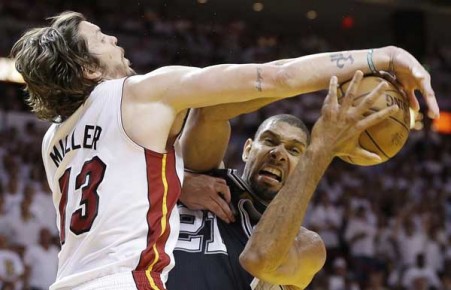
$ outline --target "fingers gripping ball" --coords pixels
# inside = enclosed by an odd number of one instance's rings
[[[364,149],[379,155],[382,160],[379,162],[344,156],[339,157],[345,161],[352,164],[366,166],[378,164],[387,161],[398,153],[407,141],[410,129],[411,120],[409,106],[408,102],[399,90],[392,84],[388,82],[388,88],[376,101],[369,110],[369,113],[378,111],[390,106],[398,105],[399,109],[395,114],[377,124],[372,126],[364,131],[359,138],[359,144]],[[356,105],[377,86],[381,82],[385,79],[374,76],[365,76],[362,80],[356,94],[354,101]],[[351,81],[341,84],[338,90],[338,100],[340,103]]]

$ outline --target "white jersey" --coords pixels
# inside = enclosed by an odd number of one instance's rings
[[[60,252],[57,279],[50,289],[74,289],[81,285],[95,284],[96,279],[101,279],[104,286],[108,289],[107,276],[112,277],[118,275],[135,284],[126,289],[164,289],[168,271],[174,266],[172,252],[178,236],[179,226],[179,214],[175,205],[180,193],[183,175],[183,163],[176,144],[168,153],[158,153],[139,146],[128,137],[123,129],[121,115],[121,104],[124,79],[104,81],[96,87],[85,102],[71,117],[60,124],[55,124],[50,127],[44,138],[42,151],[47,177],[53,193],[53,200],[57,213],[57,223],[60,234],[62,248]]]

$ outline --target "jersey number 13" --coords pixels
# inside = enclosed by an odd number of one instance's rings
[[[99,197],[97,190],[103,179],[106,168],[106,165],[97,156],[87,161],[83,165],[81,171],[76,175],[75,184],[75,190],[81,190],[81,198],[78,209],[72,213],[70,220],[70,229],[74,234],[79,235],[89,231],[98,213]],[[68,168],[60,178],[59,181],[60,190],[62,195],[59,203],[60,223],[60,239],[62,245],[65,241],[65,236],[66,210],[71,172],[72,168]]]

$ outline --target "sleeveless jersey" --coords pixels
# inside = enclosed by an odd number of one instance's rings
[[[54,204],[57,211],[57,223],[60,234],[61,246],[57,279],[50,289],[74,289],[78,286],[91,283],[101,278],[104,289],[115,289],[109,286],[107,277],[112,277],[116,274],[131,282],[131,286],[122,284],[121,289],[164,289],[168,272],[174,265],[172,251],[176,242],[179,230],[179,217],[176,205],[181,189],[183,174],[183,165],[177,144],[168,153],[158,153],[139,146],[128,137],[123,129],[121,115],[121,104],[124,79],[105,81],[96,87],[85,102],[71,117],[60,124],[54,124],[50,127],[43,140],[42,153],[48,181],[52,191]],[[92,289],[88,286],[79,289]]]
[[[178,205],[180,216],[180,233],[174,253],[176,263],[175,267],[171,270],[167,284],[169,290],[184,290],[188,289],[199,290],[252,290],[259,284],[258,279],[254,279],[247,271],[242,268],[239,262],[239,256],[243,250],[257,221],[254,217],[245,203],[251,203],[250,199],[244,198],[242,193],[246,194],[247,189],[241,178],[237,175],[235,170],[226,169],[217,171],[214,175],[225,179],[230,189],[232,197],[232,208],[235,213],[236,221],[230,224],[225,223],[209,211],[191,210],[180,204]],[[270,289],[284,289],[280,285]]]

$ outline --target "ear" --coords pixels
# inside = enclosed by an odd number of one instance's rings
[[[251,148],[252,150],[253,140],[249,138],[250,139],[247,139],[243,147],[242,159],[245,163],[246,162],[250,153]]]
[[[102,75],[101,71],[99,70],[94,70],[91,68],[85,68],[87,67],[83,68],[83,74],[86,79],[93,80],[99,79]]]

